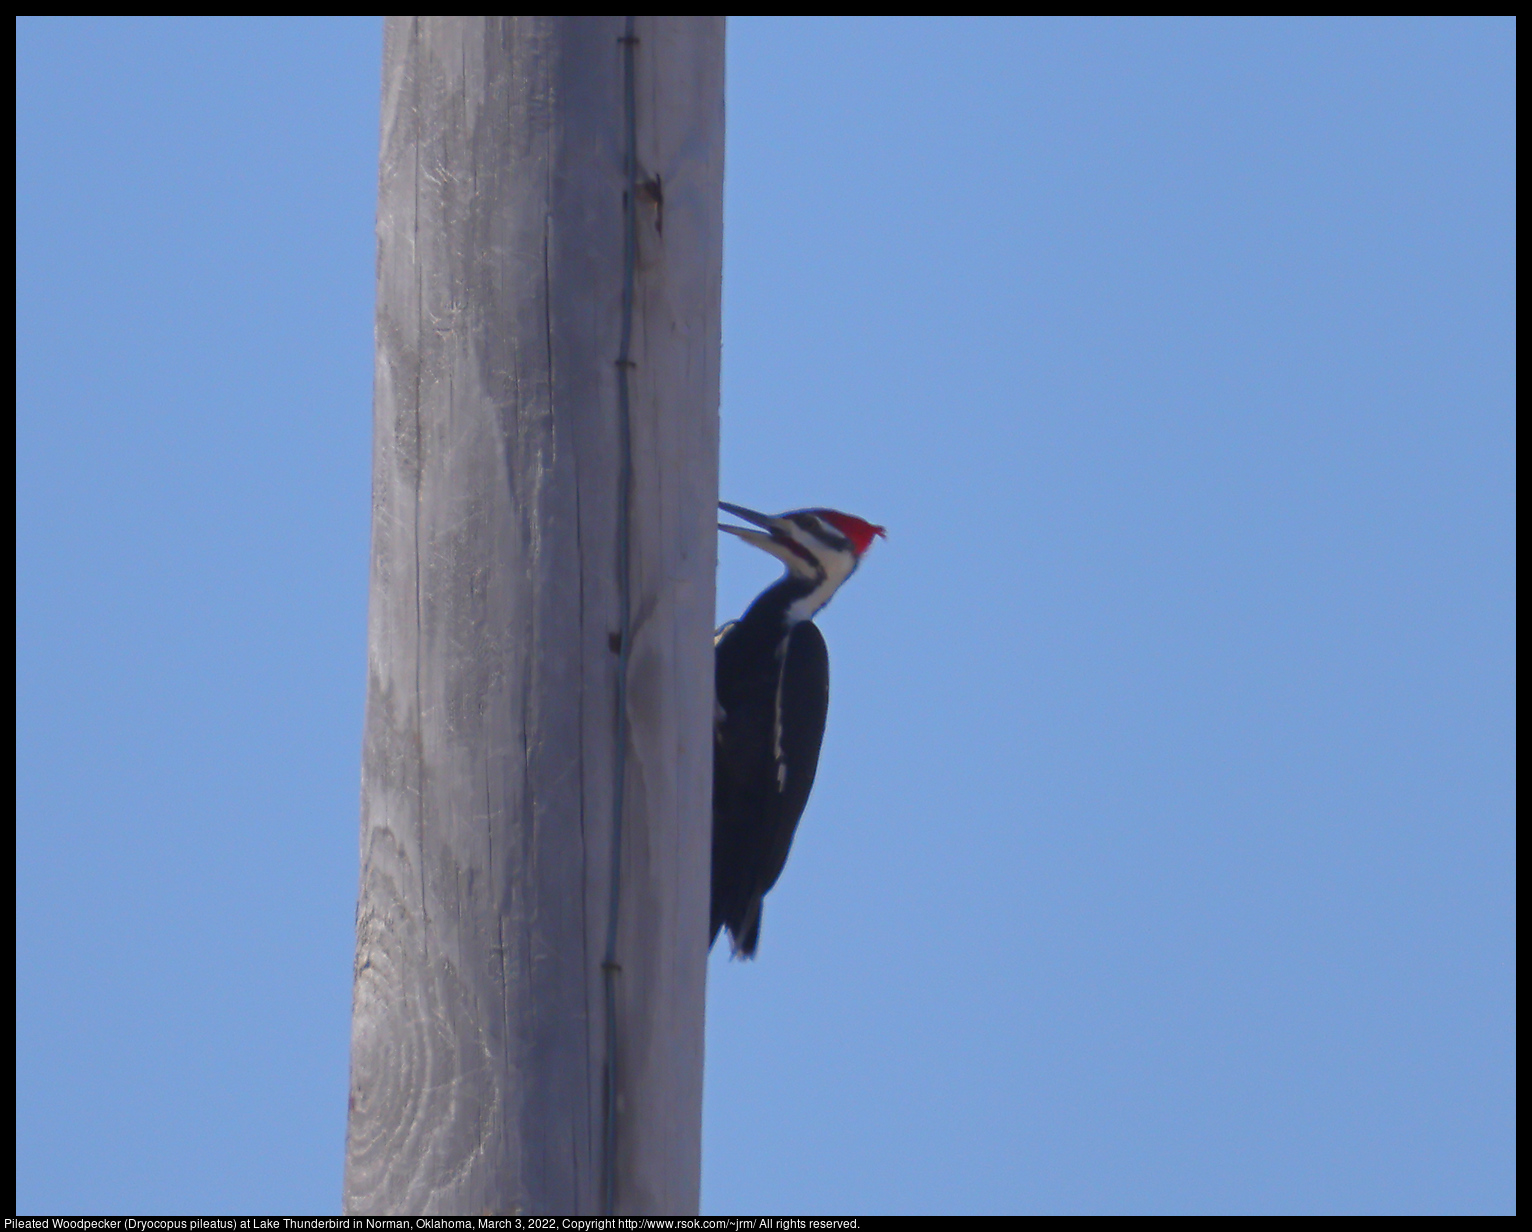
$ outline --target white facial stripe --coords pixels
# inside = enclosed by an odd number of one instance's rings
[[[823,551],[822,545],[818,544],[799,527],[790,523],[786,528],[787,533],[795,543],[803,548],[805,555],[782,546],[778,553],[788,566],[791,571],[799,576],[811,579],[817,578],[821,571],[817,563],[821,558]]]
[[[787,641],[785,640],[779,645],[776,657],[777,663],[777,685],[775,693],[773,735],[773,754],[777,767],[777,788],[779,793],[785,788],[786,766],[782,746],[783,720],[783,693],[785,682],[785,656]]]
[[[784,527],[785,531],[811,557],[829,570],[834,571],[834,558],[844,556],[849,560],[848,575],[850,569],[855,567],[855,556],[849,540],[834,527],[825,522],[816,515],[797,515],[811,523],[808,527],[801,526],[794,520],[787,520]]]
[[[838,528],[820,516],[811,514],[807,516],[811,519],[815,531],[822,543],[830,545],[837,551],[851,551],[851,542]]]
[[[855,569],[857,564],[856,558],[850,552],[821,555],[824,569],[814,590],[791,604],[787,611],[788,623],[795,623],[812,617],[827,604],[833,595]]]

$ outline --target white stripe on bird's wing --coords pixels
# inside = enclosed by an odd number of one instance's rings
[[[785,790],[785,781],[787,770],[782,747],[784,698],[786,658],[791,633],[780,642],[776,655],[778,666],[778,677],[775,695],[773,734],[773,754],[777,769],[777,788],[780,793]]]

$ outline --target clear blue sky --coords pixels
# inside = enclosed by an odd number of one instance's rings
[[[703,1208],[724,1213],[860,1212],[1505,1214],[1514,1211],[1514,24],[1510,19],[1357,21],[737,20],[730,24],[722,474],[725,498],[767,510],[825,503],[886,524],[891,533],[822,618],[835,680],[821,774],[785,876],[768,901],[760,961],[710,966]],[[338,1209],[344,1135],[367,579],[373,247],[380,29],[378,20],[26,20],[18,25],[18,1208],[24,1212],[314,1212]],[[720,545],[719,612],[734,615],[774,575],[769,561],[732,540]]]

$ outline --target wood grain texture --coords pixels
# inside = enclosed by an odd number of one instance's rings
[[[609,896],[617,657],[617,368],[621,316],[624,182],[621,17],[389,17],[385,37],[378,236],[373,528],[346,1208],[350,1213],[596,1213],[601,1169],[602,960]],[[637,18],[638,161],[660,193],[642,204],[634,323],[630,722],[619,935],[617,1211],[694,1214],[698,1204],[709,851],[723,155],[723,19],[710,17]]]

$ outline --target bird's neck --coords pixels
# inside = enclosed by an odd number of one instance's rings
[[[754,600],[741,619],[741,624],[788,629],[803,621],[811,619],[828,601],[838,587],[839,581],[832,582],[827,578],[805,578],[793,573],[788,573],[764,591]]]

